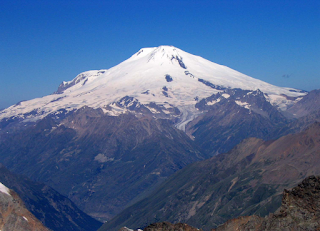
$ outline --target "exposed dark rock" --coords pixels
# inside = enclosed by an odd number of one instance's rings
[[[313,112],[318,111],[320,110],[320,89],[316,90],[314,90],[310,92],[302,98],[302,99],[287,110],[287,113],[291,113],[292,116],[296,118],[299,118],[307,115]]]
[[[182,60],[182,57],[180,57],[176,55],[177,56],[173,56],[172,55],[171,60],[177,60],[181,68],[186,69],[187,67],[185,65]]]
[[[229,221],[215,229],[212,231],[231,231],[235,230],[244,231],[251,230],[262,231],[266,230],[270,231],[297,230],[297,231],[304,230],[308,230],[312,231],[316,230],[320,230],[320,176],[310,176],[302,181],[302,183],[290,190],[285,189],[283,193],[282,204],[278,211],[275,213],[263,218],[256,216],[242,217],[235,219]]]
[[[143,231],[199,231],[199,229],[193,227],[183,223],[172,224],[169,222],[158,222],[160,223],[155,223],[148,226],[143,229]]]
[[[162,91],[162,93],[165,97],[169,97],[168,93],[166,91]]]
[[[214,89],[221,90],[225,90],[226,88],[222,86],[216,85],[206,80],[199,78],[198,77],[198,81],[204,84],[209,87],[213,88]]]
[[[58,97],[58,98],[51,101],[50,102],[50,103],[59,101],[64,98],[65,98],[65,96],[63,97]]]
[[[193,78],[195,77],[193,74],[188,71],[185,71],[185,75],[189,76]]]
[[[205,153],[212,156],[219,153],[223,153],[229,151],[236,145],[240,143],[244,138],[255,137],[268,140],[281,137],[277,130],[287,124],[286,118],[266,100],[264,94],[260,91],[246,91],[239,89],[230,89],[211,96],[198,102],[195,106],[204,113],[186,125],[186,133],[194,138],[195,143],[200,146]]]
[[[133,97],[126,96],[114,103],[118,106],[118,107],[127,109],[128,110],[136,115],[137,117],[152,116],[158,119],[169,119],[173,121],[175,121],[177,117],[177,116],[182,115],[181,114],[178,108],[171,105],[166,105],[166,108],[164,105],[160,104],[159,105],[154,102],[151,102],[147,104],[141,104],[137,99]],[[168,93],[169,89],[165,86],[161,89],[163,89],[162,94],[166,97],[170,97]],[[143,94],[150,94],[148,89],[147,91],[140,93]],[[113,109],[109,106],[108,106],[104,109],[108,110],[112,110]],[[156,110],[150,110],[150,107]],[[167,107],[167,106],[171,106],[172,107]]]
[[[165,78],[167,82],[172,82],[173,80],[171,76],[167,74],[166,76],[165,74]]]

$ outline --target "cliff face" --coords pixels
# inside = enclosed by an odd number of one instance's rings
[[[281,231],[286,230],[320,230],[320,176],[311,176],[302,181],[302,183],[290,190],[284,190],[282,204],[278,211],[275,213],[263,218],[256,216],[241,217],[236,219],[230,220],[216,229],[211,230],[214,231],[228,231],[237,230],[241,231],[254,230],[277,230]]]
[[[0,230],[5,231],[48,231],[50,230],[43,226],[41,222],[36,219],[25,207],[24,204],[17,194],[13,191],[8,189],[9,190],[5,191],[0,191]],[[7,188],[1,184],[2,188]]]

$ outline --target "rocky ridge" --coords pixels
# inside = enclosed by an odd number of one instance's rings
[[[155,223],[148,226],[143,229],[143,231],[199,231],[199,229],[193,227],[186,224],[181,223],[173,224],[169,222],[158,222],[160,223]]]
[[[94,219],[83,212],[72,202],[67,198],[45,184],[39,183],[32,181],[26,177],[18,175],[12,173],[1,164],[0,165],[0,182],[3,182],[7,186],[14,190],[16,194],[20,197],[24,205],[42,224],[54,231],[96,231],[102,224],[102,223]]]
[[[266,230],[269,231],[286,231],[295,230],[300,231],[305,230],[311,231],[320,230],[320,176],[310,176],[305,179],[297,186],[290,190],[284,190],[281,207],[274,213],[264,218],[256,216],[242,217],[231,220],[215,229],[211,231],[232,231],[236,230],[241,231],[247,231],[251,230],[262,231]]]
[[[248,216],[244,216],[229,220],[215,229],[211,229],[211,231],[253,231],[251,230],[260,231],[290,231],[294,230],[301,231],[311,231],[320,230],[320,176],[309,176],[302,181],[299,185],[290,190],[284,189],[280,208],[276,212],[265,217],[255,216],[257,215]],[[197,231],[200,230],[184,223],[173,224],[169,222],[157,222],[149,225],[142,230],[145,231]],[[118,231],[134,231],[131,229],[123,228]]]
[[[23,202],[17,194],[12,190],[5,187],[1,182],[0,185],[1,189],[5,188],[6,192],[0,190],[0,230],[5,231],[51,231],[43,225],[32,213],[28,211]]]
[[[159,223],[154,223],[149,225],[142,230],[142,229],[133,230],[126,227],[124,227],[117,231],[203,231],[189,225],[182,223],[173,224],[169,222],[157,222]]]

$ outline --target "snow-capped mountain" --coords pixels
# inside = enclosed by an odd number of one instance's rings
[[[198,101],[218,93],[222,93],[227,89],[239,88],[245,90],[261,90],[269,102],[281,110],[286,110],[287,106],[296,102],[307,93],[291,88],[278,87],[248,76],[232,69],[209,61],[201,57],[190,54],[172,46],[160,46],[153,48],[144,48],[120,64],[107,70],[94,70],[81,73],[71,81],[63,82],[55,93],[44,97],[18,103],[0,112],[0,119],[17,117],[25,121],[36,121],[51,113],[59,114],[62,110],[71,111],[86,106],[94,108],[101,108],[106,114],[116,116],[129,110],[138,113],[151,113],[158,117],[180,117],[176,125],[183,130],[186,123],[196,117],[199,113],[195,106]]]
[[[40,98],[22,102],[0,111],[0,159],[10,170],[19,174],[24,174],[34,180],[46,183],[73,201],[81,209],[90,215],[104,221],[109,220],[125,208],[148,195],[167,178],[177,171],[194,162],[227,152],[244,139],[250,137],[273,140],[296,129],[298,125],[291,127],[291,118],[280,111],[291,113],[292,104],[310,114],[318,101],[312,96],[305,98],[306,92],[288,88],[277,87],[245,75],[227,67],[216,64],[173,47],[163,46],[155,48],[144,48],[127,60],[108,70],[89,71],[80,74],[71,81],[62,83],[54,94]],[[316,119],[317,114],[313,114],[306,118],[299,119],[299,124],[308,125]],[[305,102],[309,102],[306,107],[302,107]]]

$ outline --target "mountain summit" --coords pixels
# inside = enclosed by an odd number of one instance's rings
[[[59,114],[62,110],[71,111],[86,106],[94,108],[101,108],[106,114],[114,116],[130,111],[140,115],[148,113],[159,118],[177,118],[177,127],[184,129],[185,123],[196,117],[200,112],[194,107],[198,101],[211,95],[224,92],[226,89],[259,90],[263,92],[270,103],[282,110],[286,110],[287,106],[293,104],[307,93],[291,88],[278,87],[248,76],[232,69],[212,62],[198,56],[193,55],[172,46],[160,46],[153,48],[143,48],[128,59],[114,67],[107,70],[94,70],[81,73],[72,80],[61,84],[55,93],[44,97],[18,103],[0,112],[0,119],[14,117],[26,121],[36,121],[52,113]]]

